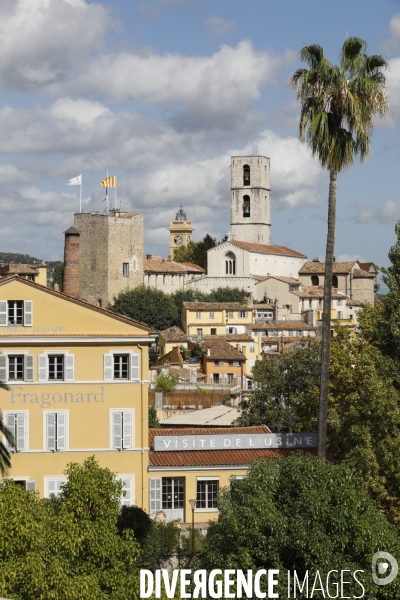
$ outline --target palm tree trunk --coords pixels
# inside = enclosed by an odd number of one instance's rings
[[[321,368],[320,391],[319,413],[318,422],[318,458],[322,460],[326,460],[328,396],[329,382],[330,345],[331,331],[330,333],[331,315],[332,281],[333,258],[335,235],[336,203],[337,177],[337,171],[330,170],[330,177],[328,215],[328,226],[325,265],[324,297],[322,331],[322,347]]]

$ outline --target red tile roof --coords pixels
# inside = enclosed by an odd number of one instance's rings
[[[246,359],[243,353],[235,348],[222,337],[218,336],[203,336],[202,341],[200,345],[204,353],[206,353],[207,349],[210,349],[210,355],[205,355],[205,358],[209,360],[234,360],[245,361]]]
[[[190,273],[195,273],[200,275],[206,272],[205,270],[199,266],[191,263],[181,263],[166,259],[162,257],[154,256],[150,258],[144,258],[144,272],[165,273],[179,274]]]
[[[311,330],[315,332],[316,328],[303,321],[281,321],[274,323],[260,323],[254,324],[250,326],[253,331],[266,330]]]
[[[182,307],[189,310],[201,310],[205,311],[214,310],[239,310],[243,311],[248,310],[253,307],[251,305],[243,304],[239,302],[205,302],[193,301],[191,302],[183,302]]]
[[[150,446],[149,458],[150,466],[155,467],[169,467],[241,465],[249,465],[251,462],[260,458],[286,458],[293,452],[298,452],[298,450],[286,449],[243,449],[221,450],[175,451],[170,452],[166,451],[154,451],[154,436],[165,435],[172,436],[176,435],[183,436],[193,435],[244,434],[269,433],[270,430],[264,426],[255,426],[253,427],[205,428],[199,428],[149,429],[149,448]],[[317,452],[316,448],[308,449],[303,448],[302,451],[316,455]]]
[[[301,258],[307,258],[306,255],[300,253],[283,246],[258,244],[254,243],[232,240],[229,242],[235,245],[249,251],[263,254],[274,255],[278,255]]]

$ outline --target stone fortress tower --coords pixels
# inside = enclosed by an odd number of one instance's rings
[[[231,160],[231,218],[230,231],[232,239],[246,242],[271,245],[270,186],[270,159],[263,156],[233,156]]]
[[[144,225],[142,213],[130,213],[112,209],[108,214],[100,213],[75,213],[74,218],[74,227],[65,232],[65,255],[63,289],[67,293],[78,297],[98,306],[106,307],[108,302],[112,302],[114,297],[127,288],[134,288],[143,284]]]
[[[174,250],[182,246],[187,247],[188,243],[192,240],[192,234],[194,230],[192,226],[192,222],[187,220],[186,212],[181,207],[177,213],[174,221],[170,222],[170,226],[167,231],[170,231],[170,254],[172,259],[174,259]]]

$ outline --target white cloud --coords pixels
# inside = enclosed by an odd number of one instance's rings
[[[391,19],[389,25],[389,29],[391,36],[388,40],[385,41],[383,45],[383,49],[387,52],[398,49],[400,48],[400,13],[396,13]]]
[[[364,262],[368,262],[371,260],[369,259],[368,259],[362,255],[358,254],[354,254],[344,253],[345,254],[340,254],[335,257],[336,261],[339,262],[350,262],[357,261],[357,260],[362,263]]]
[[[360,207],[355,216],[356,222],[361,223],[375,222],[394,225],[400,218],[400,200],[386,200],[383,205],[376,209],[372,209],[367,207]]]
[[[206,20],[205,25],[208,32],[214,35],[221,35],[238,28],[233,20],[228,21],[220,17],[214,16]]]
[[[84,55],[100,47],[106,30],[111,23],[108,9],[103,5],[95,3],[88,4],[83,0],[2,0],[0,4],[0,36],[1,42],[0,65],[0,75],[7,88],[26,91],[51,85],[65,80],[73,65],[72,58]]]

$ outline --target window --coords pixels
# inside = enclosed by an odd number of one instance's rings
[[[0,300],[0,326],[26,326],[24,327],[32,326],[32,301],[12,300]]]
[[[120,355],[114,354],[114,379],[122,379],[129,380],[129,354],[124,354]]]
[[[63,489],[62,486],[66,483],[67,479],[65,476],[55,476],[53,477],[45,477],[45,497],[50,498],[51,496],[58,497]]]
[[[48,380],[64,380],[64,355],[48,355]]]
[[[24,355],[19,356],[9,356],[8,359],[9,368],[8,375],[8,381],[24,381]]]
[[[323,304],[322,298],[319,298],[318,301],[318,308],[322,308],[322,304]]]
[[[222,381],[222,374],[221,377],[218,373],[214,373],[213,375],[212,373],[212,383],[217,384],[219,384],[221,379],[221,383]]]
[[[116,479],[122,482],[123,486],[121,491],[120,502],[119,500],[120,506],[130,506],[134,505],[133,486],[134,475],[123,475],[117,474]]]
[[[234,253],[230,252],[227,252],[225,256],[225,270],[226,274],[235,275],[236,273],[236,258]]]
[[[97,305],[98,307],[102,307],[102,300],[100,299],[97,300]]]
[[[338,311],[337,314],[337,319],[342,319],[343,317],[343,313],[340,311]]]
[[[196,311],[196,319],[201,319],[202,314],[201,311]]]
[[[66,431],[67,411],[61,412],[45,412],[45,417],[46,421],[45,432],[46,442],[45,446],[47,450],[55,451],[66,450],[67,446],[66,441]]]
[[[4,414],[6,427],[10,430],[14,437],[15,442],[15,446],[11,446],[4,438],[6,448],[10,451],[15,449],[17,451],[23,451],[27,450],[27,412],[19,412],[11,413],[5,412]]]
[[[239,311],[238,313],[238,317],[241,318],[247,318],[248,316],[248,311]]]
[[[214,366],[219,366],[219,361],[217,360],[215,361],[214,362]]]
[[[39,382],[54,381],[59,381],[74,382],[74,355],[66,352],[62,354],[44,354],[38,356],[38,378]],[[33,378],[33,367],[32,369],[32,380]]]
[[[158,283],[158,274],[155,274],[155,285],[159,284]]]
[[[316,275],[312,275],[311,280],[311,282],[312,286],[319,286],[319,277]]]
[[[341,306],[342,305],[342,301],[343,300],[339,299],[337,301],[337,306]]]
[[[174,285],[174,275],[172,275],[170,276],[171,284],[172,285]]]
[[[197,337],[202,337],[203,333],[203,329],[201,328],[199,328],[195,331],[197,331]]]
[[[151,279],[151,274],[148,274],[147,277],[147,281],[148,285],[150,285]]]
[[[243,166],[243,186],[250,186],[250,166],[246,164],[246,165]]]
[[[214,319],[215,318],[215,314],[214,311],[210,311],[209,313],[209,317],[210,319]]]
[[[311,310],[312,306],[312,299],[309,299],[309,307]]]
[[[211,509],[216,508],[216,499],[218,495],[219,491],[219,480],[215,479],[201,480],[197,479],[196,509]]]
[[[250,352],[255,352],[255,345],[254,343],[250,343]]]
[[[243,198],[243,207],[242,205],[243,211],[243,217],[250,217],[250,197],[247,195],[246,194]]]
[[[253,388],[253,381],[249,379],[247,379],[247,388],[248,390],[252,390]]]
[[[236,334],[237,332],[237,328],[232,327],[228,327],[228,334]]]
[[[167,279],[165,273],[163,276],[163,284],[166,284]]]
[[[184,509],[184,478],[172,478],[168,477],[166,478],[162,478],[162,510],[177,509]]]
[[[123,263],[123,275],[124,277],[128,277],[129,275],[129,263]]]
[[[337,288],[338,288],[338,277],[335,275],[333,275],[332,278],[332,287]]]
[[[233,311],[228,311],[228,318],[233,318]]]
[[[139,365],[140,358],[139,354],[133,352],[124,354],[116,353],[104,354],[104,381],[140,381],[140,363]]]
[[[227,376],[227,383],[230,384],[231,384],[234,378],[234,374],[230,373],[228,373]]]
[[[215,335],[213,336],[217,335],[217,329],[215,328],[211,328],[211,335]]]
[[[133,410],[122,410],[120,411],[112,411],[111,425],[112,429],[111,436],[112,434],[111,446],[115,449],[128,449],[133,448]]]
[[[289,290],[292,291],[298,291],[299,289],[299,285],[295,284],[289,284]]]

